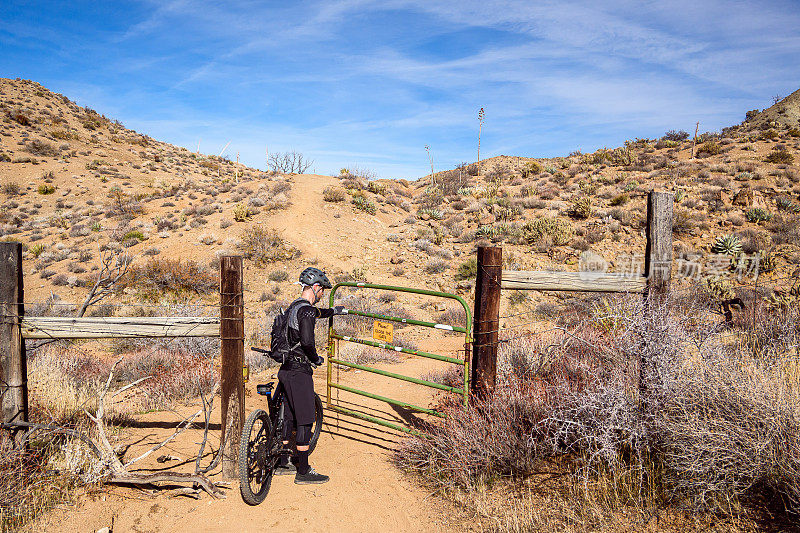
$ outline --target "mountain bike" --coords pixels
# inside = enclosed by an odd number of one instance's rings
[[[285,449],[282,440],[285,408],[285,397],[281,383],[270,382],[265,384],[258,384],[256,388],[257,393],[268,398],[268,412],[260,408],[250,413],[243,426],[239,454],[240,492],[244,501],[250,505],[258,505],[265,499],[269,491],[275,467],[282,455],[291,455],[291,449]],[[315,419],[309,444],[309,454],[314,450],[321,432],[323,417],[323,406],[320,398],[315,392]],[[268,351],[260,348],[252,347],[251,350],[261,353],[268,353]]]

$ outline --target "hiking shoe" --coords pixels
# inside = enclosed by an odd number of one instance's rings
[[[293,475],[297,473],[296,466],[290,462],[286,466],[276,465],[274,469],[274,475]]]
[[[316,472],[312,467],[306,474],[302,474],[298,472],[295,477],[294,484],[320,484],[325,483],[329,480],[329,476],[320,474]]]

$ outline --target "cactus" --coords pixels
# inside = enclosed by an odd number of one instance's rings
[[[740,239],[734,235],[724,235],[717,238],[711,249],[714,253],[718,254],[736,256],[742,253],[742,245]]]
[[[580,219],[586,219],[590,217],[592,212],[591,198],[587,197],[583,197],[574,201],[569,211],[570,216]]]
[[[522,237],[528,244],[534,244],[540,240],[544,235],[549,235],[555,245],[564,245],[570,242],[575,235],[575,231],[569,222],[561,219],[549,218],[541,218],[528,222],[522,227]]]
[[[733,288],[729,282],[717,276],[710,276],[703,279],[702,286],[704,291],[712,298],[720,300],[728,300],[734,296]]]

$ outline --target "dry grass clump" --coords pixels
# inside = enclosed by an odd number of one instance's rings
[[[39,445],[28,448],[15,448],[6,433],[0,433],[0,531],[14,531],[59,504],[70,502],[73,492],[81,483],[80,477],[67,471],[56,469],[52,463],[61,455],[60,447],[52,445]]]
[[[773,349],[756,356],[737,347],[735,338],[759,335],[759,345],[774,345],[792,329],[787,346],[798,337],[800,312],[773,312],[772,326],[757,330],[722,331],[704,298],[691,298],[661,306],[651,301],[652,314],[644,318],[642,301],[620,298],[575,314],[567,333],[546,333],[507,342],[500,353],[498,387],[493,397],[463,407],[456,401],[443,406],[449,417],[427,427],[430,437],[409,437],[395,456],[399,465],[420,475],[426,484],[472,506],[475,498],[504,481],[524,496],[513,500],[518,503],[533,495],[530,482],[546,471],[559,476],[544,497],[567,496],[574,505],[569,519],[604,526],[615,512],[645,516],[664,511],[714,513],[734,521],[743,516],[758,520],[765,516],[797,525],[800,512],[800,453],[796,444],[800,423],[798,367],[790,352]],[[533,530],[542,525],[531,522],[516,525],[510,530]],[[644,357],[641,386],[637,378],[638,358]]]
[[[327,202],[340,202],[344,201],[346,197],[346,193],[344,189],[340,187],[333,186],[329,186],[324,189],[323,194],[323,200]]]
[[[277,231],[264,228],[260,226],[252,226],[240,236],[241,240],[238,246],[243,253],[245,258],[253,260],[257,267],[263,267],[273,263],[292,259],[299,254],[298,250],[289,244],[281,237]]]
[[[165,293],[181,294],[185,293],[204,294],[217,290],[219,282],[217,275],[193,261],[182,261],[178,259],[163,259],[151,258],[144,265],[132,266],[124,280],[124,285],[137,290],[146,297],[154,298]]]

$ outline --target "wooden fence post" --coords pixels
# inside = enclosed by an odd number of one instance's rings
[[[222,474],[228,478],[236,478],[238,470],[238,455],[240,438],[244,419],[244,390],[243,377],[244,355],[244,312],[243,305],[242,256],[222,256],[220,264],[220,327],[221,349],[221,406],[222,440],[224,447],[222,454]]]
[[[474,334],[471,385],[471,393],[485,398],[492,394],[496,383],[496,376],[499,321],[499,309],[501,289],[502,267],[502,248],[479,246],[477,253],[477,268],[474,310]]]
[[[673,202],[673,194],[669,192],[651,190],[648,195],[645,258],[645,274],[648,278],[645,293],[645,314],[656,313],[656,315],[646,317],[646,326],[650,329],[647,336],[650,338],[660,334],[663,325],[659,322],[665,300],[670,288],[673,251],[672,246]],[[651,349],[644,345],[640,351],[639,370],[639,388],[640,398],[646,398],[648,381]]]
[[[671,268],[673,252],[672,247],[673,199],[673,194],[669,192],[652,190],[648,193],[645,259],[645,274],[647,278],[647,295],[664,294],[669,291],[671,276]]]
[[[0,388],[3,423],[28,421],[28,404],[27,371],[25,347],[20,328],[20,322],[24,312],[23,298],[22,243],[0,243]],[[20,432],[12,432],[17,439],[24,434]]]

